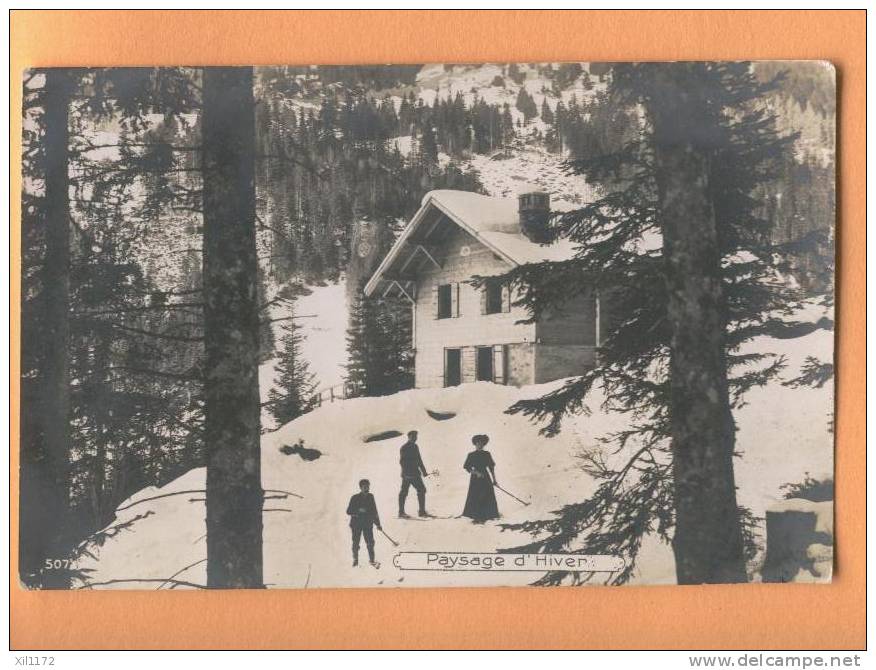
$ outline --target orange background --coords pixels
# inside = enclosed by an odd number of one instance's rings
[[[682,59],[828,59],[837,66],[839,87],[839,294],[836,513],[837,564],[832,585],[750,585],[745,586],[516,589],[304,590],[252,592],[25,592],[17,586],[17,565],[11,565],[11,646],[15,649],[165,648],[567,648],[861,649],[865,644],[865,11],[834,11],[270,11],[13,11],[11,22],[12,246],[12,473],[17,473],[19,249],[20,135],[21,69],[32,66],[255,64],[663,60]],[[17,481],[13,476],[11,494],[13,559],[17,555]]]

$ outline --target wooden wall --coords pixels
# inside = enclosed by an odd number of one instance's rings
[[[581,375],[595,365],[596,359],[595,347],[586,345],[578,345],[564,344],[560,345],[542,344],[536,344],[533,358],[534,362],[534,383],[542,383],[566,377]]]
[[[472,236],[448,220],[438,225],[450,226],[438,262],[443,265],[440,269],[431,264],[423,265],[418,274],[415,341],[416,353],[415,387],[443,387],[444,365],[444,348],[481,346],[527,342],[533,342],[535,338],[535,324],[515,324],[517,320],[527,318],[526,310],[513,307],[510,312],[485,315],[481,314],[481,291],[465,282],[477,274],[486,276],[503,274],[510,269],[508,263],[495,255]],[[436,320],[437,308],[434,287],[445,283],[459,283],[459,316]],[[467,354],[463,350],[463,382],[474,381],[474,349]],[[468,247],[468,255],[462,255],[463,247]]]
[[[596,346],[596,332],[597,314],[595,298],[591,293],[578,295],[563,306],[562,310],[546,314],[538,323],[536,329],[536,335],[538,342],[553,345],[564,344]]]

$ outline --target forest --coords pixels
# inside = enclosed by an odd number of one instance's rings
[[[345,396],[388,396],[413,386],[410,308],[397,300],[365,297],[361,287],[431,189],[487,192],[473,157],[513,162],[521,152],[534,147],[599,189],[599,199],[553,217],[552,233],[581,243],[578,257],[563,264],[524,266],[504,277],[533,315],[550,308],[586,285],[611,293],[613,332],[604,343],[598,368],[547,395],[509,408],[544,424],[547,436],[561,430],[564,415],[585,411],[587,393],[597,383],[610,390],[610,404],[637,417],[614,441],[643,440],[633,459],[616,470],[599,461],[585,464],[602,484],[595,497],[518,528],[536,536],[526,551],[557,551],[581,540],[590,553],[619,551],[632,556],[651,528],[673,542],[680,583],[744,581],[751,518],[733,494],[733,408],[782,368],[778,357],[735,354],[740,344],[764,333],[789,339],[833,323],[791,323],[775,315],[806,298],[832,294],[835,201],[832,123],[836,108],[817,72],[797,74],[758,64],[570,64],[508,65],[485,85],[426,96],[417,76],[423,66],[44,69],[25,73],[23,119],[20,575],[28,587],[66,589],[82,574],[50,567],[53,560],[75,558],[101,539],[119,504],[144,487],[165,484],[195,467],[206,467],[207,587],[262,588],[262,490],[259,455],[264,409],[280,426],[314,409],[320,384],[302,353],[298,300],[318,286],[346,281],[348,313]],[[260,398],[259,365],[276,359],[277,384],[264,404]],[[822,384],[832,377],[832,363],[813,359],[802,384]],[[631,253],[629,244],[658,230],[663,239],[660,253]],[[565,583],[569,575],[551,571],[541,583]],[[783,118],[808,121],[802,134]],[[696,469],[698,458],[709,463],[705,477]],[[677,151],[680,136],[691,151]],[[700,388],[679,380],[702,379]]]

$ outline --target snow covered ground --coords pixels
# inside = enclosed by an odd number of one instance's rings
[[[390,560],[396,551],[492,551],[517,545],[528,537],[500,530],[497,521],[478,526],[458,517],[463,505],[469,479],[461,467],[474,433],[489,433],[499,483],[532,505],[525,507],[498,492],[503,523],[543,517],[564,504],[585,499],[594,489],[596,483],[580,469],[580,453],[597,447],[597,437],[624,425],[625,416],[598,412],[568,420],[558,438],[539,438],[537,427],[524,418],[503,413],[515,400],[544,393],[550,384],[519,389],[481,382],[453,388],[413,390],[382,398],[363,398],[328,404],[263,437],[263,487],[300,494],[265,501],[264,555],[265,579],[270,588],[396,586],[524,585],[536,579],[538,573],[414,572],[398,570]],[[750,392],[748,405],[737,412],[739,459],[735,462],[740,501],[760,517],[782,499],[782,484],[802,481],[807,473],[815,475],[833,472],[833,443],[829,428],[832,387],[792,389],[777,382]],[[161,489],[146,488],[121,505],[113,526],[150,512],[81,560],[80,567],[94,569],[89,581],[175,578],[201,584],[205,582],[205,531],[203,495],[186,493],[148,501],[144,499],[179,491],[204,490],[205,471],[196,468]],[[427,507],[439,519],[396,519],[399,480],[398,451],[404,437],[365,442],[365,438],[387,431],[403,432],[419,430],[421,451],[429,471]],[[362,477],[370,479],[385,530],[401,544],[397,550],[377,533],[377,552],[382,568],[352,567],[346,505]],[[755,340],[747,348],[786,354],[788,363],[784,378],[796,377],[807,354],[831,360],[833,334],[825,330],[794,340]],[[673,583],[674,569],[670,548],[653,539],[646,542],[633,583]],[[323,454],[312,462],[279,451],[300,439]],[[111,585],[119,588],[166,588],[170,586],[132,581]],[[435,420],[427,411],[456,414],[452,419]],[[408,501],[408,511],[416,511],[413,491]]]

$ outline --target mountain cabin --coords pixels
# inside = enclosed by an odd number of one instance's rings
[[[550,195],[539,191],[520,194],[517,199],[492,197],[462,191],[438,190],[427,193],[420,207],[364,288],[367,296],[400,296],[412,304],[416,388],[450,386],[481,380],[521,386],[580,374],[593,365],[600,329],[600,311],[598,294],[582,294],[555,312],[529,324],[516,323],[530,316],[525,308],[513,306],[509,288],[496,281],[477,288],[466,282],[474,276],[498,276],[522,264],[570,259],[575,245],[566,240],[543,245],[550,215]]]

